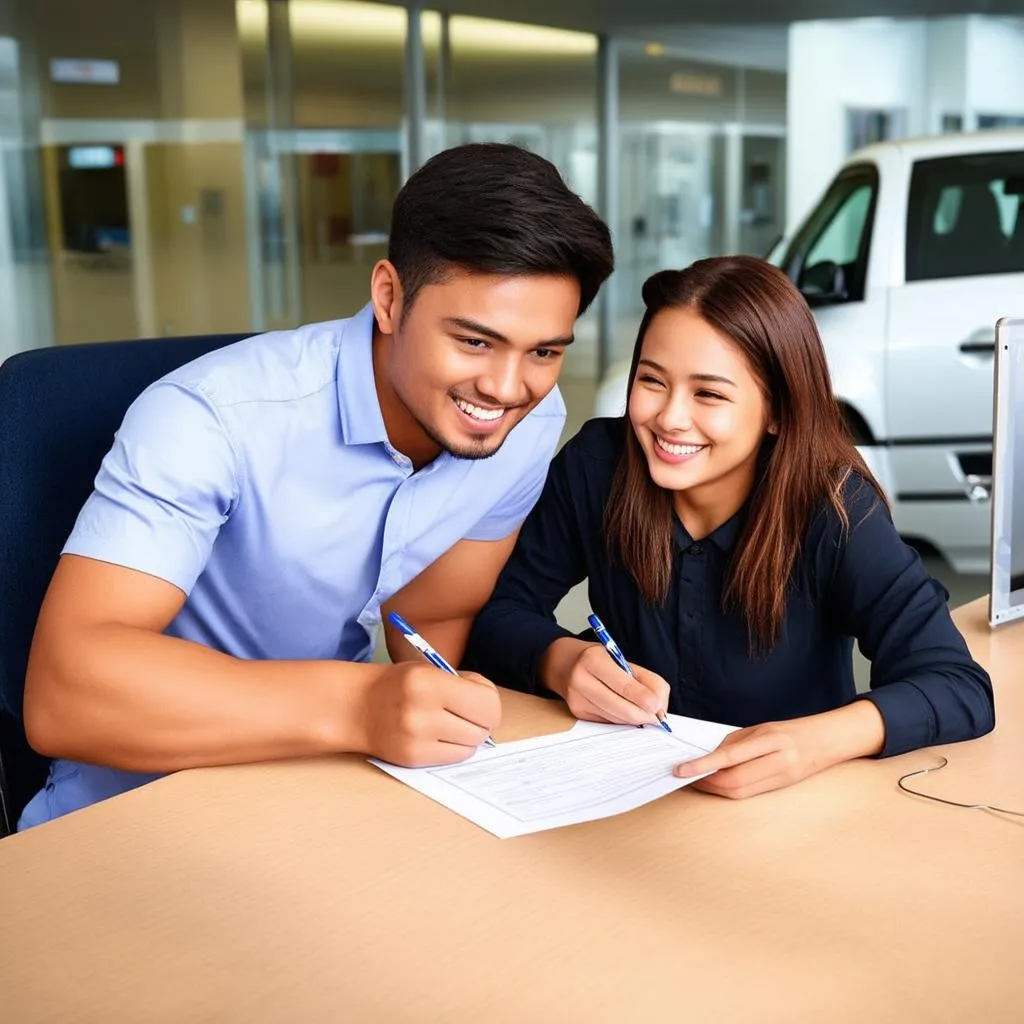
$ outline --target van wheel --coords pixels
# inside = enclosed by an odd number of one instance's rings
[[[871,445],[875,444],[875,440],[867,423],[858,411],[848,404],[840,402],[840,408],[853,444],[857,446]]]

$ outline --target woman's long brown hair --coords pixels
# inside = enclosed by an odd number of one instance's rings
[[[785,613],[787,592],[813,515],[828,502],[848,528],[842,490],[852,470],[862,475],[884,503],[885,497],[851,440],[833,391],[818,328],[804,299],[782,271],[755,257],[735,256],[700,260],[685,270],[657,272],[644,283],[643,296],[646,308],[635,345],[629,379],[631,394],[646,333],[653,319],[664,309],[689,308],[733,342],[746,358],[769,403],[779,434],[764,437],[746,522],[731,557],[723,596],[726,607],[740,611],[747,619],[752,649],[769,652],[778,641]],[[614,475],[605,515],[605,531],[611,555],[621,560],[649,604],[657,605],[666,600],[672,569],[673,493],[659,487],[650,477],[647,460],[627,415],[622,418],[626,442]]]

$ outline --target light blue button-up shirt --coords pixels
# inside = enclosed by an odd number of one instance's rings
[[[564,422],[565,408],[557,389],[515,427],[497,454],[482,460],[459,459],[445,453],[419,471],[389,444],[377,399],[372,368],[372,310],[368,305],[356,317],[254,337],[201,357],[150,386],[130,408],[63,551],[150,573],[179,587],[188,599],[165,632],[244,659],[336,659],[363,661],[370,659],[383,603],[459,540],[499,540],[517,528],[537,500]],[[156,778],[66,761],[55,761],[46,787],[29,803],[19,825],[24,829]],[[146,667],[139,665],[141,689]]]

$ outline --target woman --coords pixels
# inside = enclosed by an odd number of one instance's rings
[[[468,660],[497,682],[520,690],[560,695],[579,719],[640,724],[668,711],[742,726],[715,751],[676,769],[681,776],[712,772],[697,788],[737,798],[783,787],[840,761],[973,738],[994,728],[991,682],[969,654],[946,609],[946,594],[895,532],[884,496],[844,429],[817,329],[806,303],[784,274],[760,259],[732,257],[700,261],[686,270],[655,273],[642,289],[646,308],[633,355],[626,417],[589,421],[554,459],[541,499],[525,523],[513,554],[472,632]],[[634,680],[591,637],[578,638],[555,623],[553,612],[566,591],[587,577],[591,604],[634,667]],[[857,700],[852,665],[853,637],[872,663],[871,692]]]

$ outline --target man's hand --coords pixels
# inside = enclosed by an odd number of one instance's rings
[[[493,685],[478,677],[453,677],[420,660],[393,666],[333,659],[302,661],[239,659],[162,632],[184,604],[185,592],[155,576],[71,554],[62,558],[41,611],[26,681],[25,720],[29,741],[44,754],[133,772],[162,773],[204,766],[247,763],[348,752],[371,753],[402,764],[454,762],[467,757],[501,721],[500,699]]]
[[[545,653],[541,663],[541,675],[549,689],[560,695],[576,718],[589,721],[637,725],[658,724],[658,714],[666,713],[670,691],[669,684],[657,674],[630,663],[636,678],[631,677],[619,667],[602,645],[569,638],[562,638],[554,642]]]
[[[825,768],[846,760],[878,753],[884,744],[884,723],[876,706],[868,701],[861,700],[834,711],[786,721],[767,723],[739,730],[728,735],[714,752],[676,766],[675,775],[684,778],[711,773],[694,784],[695,789],[737,800],[791,785]]]
[[[454,676],[423,662],[404,662],[387,667],[367,686],[357,707],[363,751],[390,763],[410,767],[455,763],[469,757],[497,727],[501,718],[501,702],[496,686],[484,677],[468,672]]]

